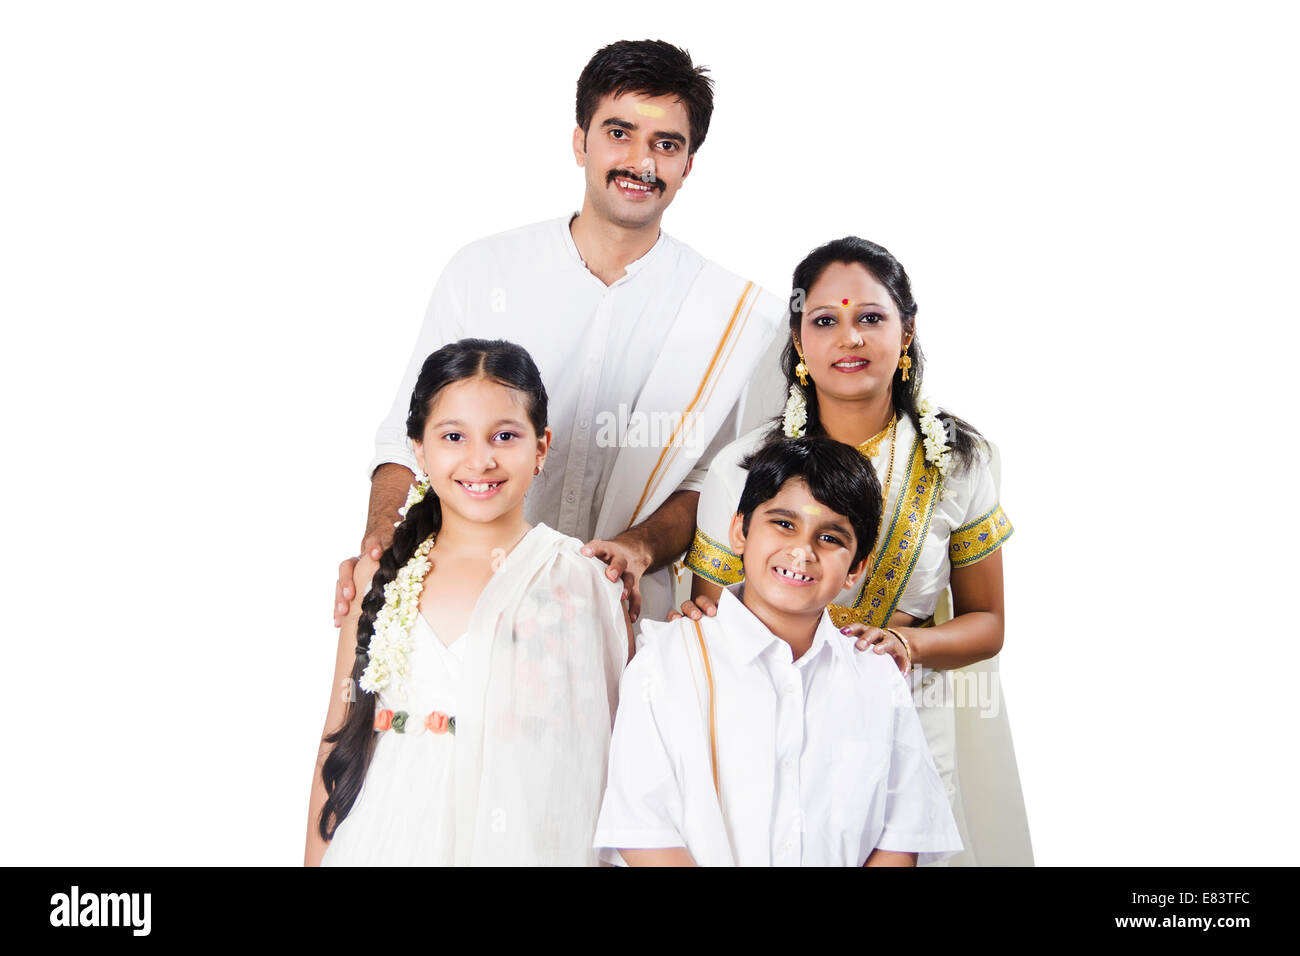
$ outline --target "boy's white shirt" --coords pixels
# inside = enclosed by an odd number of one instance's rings
[[[961,851],[961,841],[905,682],[889,656],[857,651],[823,611],[811,648],[796,662],[788,644],[771,633],[741,602],[743,582],[723,590],[715,617],[700,621],[708,647],[714,684],[721,805],[714,789],[709,750],[706,684],[694,624],[688,620],[643,625],[644,644],[622,676],[619,707],[611,748],[608,783],[594,840],[606,861],[622,863],[616,849],[686,847],[700,865],[861,865],[874,848],[917,853],[921,864]]]

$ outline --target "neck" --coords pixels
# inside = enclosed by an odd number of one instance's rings
[[[624,276],[628,264],[644,256],[658,241],[660,231],[659,218],[641,227],[627,227],[599,218],[588,201],[585,197],[580,215],[571,221],[569,228],[575,244],[589,271],[607,285]]]
[[[741,599],[744,606],[760,620],[773,634],[791,647],[793,659],[797,660],[810,649],[824,609],[818,609],[815,614],[804,612],[792,612],[777,608],[764,601],[752,588],[746,586],[741,589]]]
[[[497,553],[509,553],[532,527],[523,518],[522,506],[489,522],[471,521],[444,505],[442,525],[437,537],[434,550],[445,554],[449,552],[466,552],[481,553],[490,557]]]
[[[819,419],[828,436],[837,441],[852,446],[856,446],[878,434],[887,427],[894,412],[891,389],[886,389],[883,394],[856,399],[841,399],[819,391],[817,395]]]

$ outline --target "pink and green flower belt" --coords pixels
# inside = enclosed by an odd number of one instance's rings
[[[439,711],[433,711],[426,715],[422,721],[403,710],[382,709],[375,714],[374,731],[379,732],[390,730],[403,734],[418,735],[426,731],[436,734],[455,733],[455,717]]]

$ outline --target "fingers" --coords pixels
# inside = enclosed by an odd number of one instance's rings
[[[676,609],[672,609],[669,611],[666,621],[671,622],[684,617],[683,613]]]
[[[856,622],[841,628],[841,633],[850,636],[856,637],[855,648],[859,651],[865,651],[871,647],[879,645],[890,636],[881,629]]]
[[[695,602],[698,607],[702,610],[705,615],[710,616],[716,616],[717,612],[717,605],[711,599],[706,596],[701,595]]]
[[[383,549],[382,543],[378,535],[373,535],[368,537],[363,541],[361,552],[369,555],[372,559],[377,561],[382,557]],[[352,563],[355,564],[355,559]]]
[[[581,548],[581,553],[587,556],[595,556],[609,565],[606,574],[610,581],[616,581],[623,576],[626,570],[626,558],[620,555],[618,551],[610,546],[610,542],[599,539],[593,539]],[[626,588],[622,596],[625,600],[628,596]]]
[[[339,576],[336,587],[333,622],[335,627],[341,626],[342,619],[346,617],[349,611],[351,601],[354,595],[353,572],[357,562],[357,558],[348,558],[339,564]]]
[[[629,574],[624,574],[625,591],[628,595],[628,607],[630,619],[634,622],[638,619],[640,613],[641,603],[641,597],[638,583],[636,577]]]

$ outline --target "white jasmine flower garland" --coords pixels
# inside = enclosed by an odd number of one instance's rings
[[[361,689],[372,694],[386,689],[400,697],[408,674],[407,655],[411,649],[410,631],[415,621],[424,580],[430,568],[428,554],[436,539],[432,534],[416,550],[411,558],[384,588],[385,603],[375,619],[374,630],[368,649],[368,663],[360,680]],[[416,490],[414,485],[407,506]]]
[[[789,438],[803,437],[807,420],[807,409],[805,396],[801,388],[796,384],[791,383],[789,390],[789,396],[785,407],[783,428],[785,436]]]
[[[922,396],[917,403],[926,461],[937,469],[942,478],[946,479],[952,465],[952,454],[947,443],[947,435],[942,423],[937,416],[937,408],[927,396]]]

